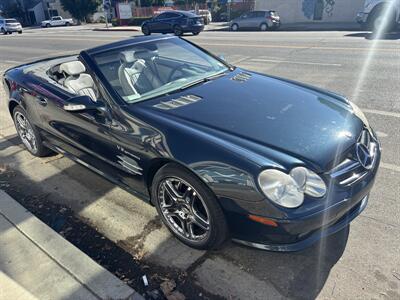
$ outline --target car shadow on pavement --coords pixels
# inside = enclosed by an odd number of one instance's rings
[[[298,252],[290,252],[284,253],[263,251],[232,244],[228,247],[222,250],[222,255],[236,261],[240,260],[242,267],[250,273],[261,280],[272,284],[281,295],[290,299],[315,299],[323,288],[332,268],[342,256],[346,247],[350,229],[350,226],[347,227],[336,233],[324,239],[310,247]]]
[[[380,36],[379,37],[374,34],[370,32],[361,32],[357,33],[353,33],[344,35],[346,37],[359,37],[364,38],[370,40],[396,40],[400,39],[400,32],[396,32],[383,34]]]

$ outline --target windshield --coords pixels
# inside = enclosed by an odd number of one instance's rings
[[[187,42],[181,39],[175,38],[164,39],[146,42],[128,46],[121,49],[108,51],[95,55],[94,59],[107,80],[122,98],[128,103],[133,103],[155,97],[188,87],[202,80],[227,71],[228,67],[216,59]]]
[[[20,23],[15,19],[7,19],[6,21],[6,25],[7,24]]]

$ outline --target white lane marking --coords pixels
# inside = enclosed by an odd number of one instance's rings
[[[23,62],[24,61],[19,61],[9,60],[5,60],[4,63],[9,64],[22,64]]]
[[[251,61],[258,62],[267,62],[280,63],[299,64],[308,65],[312,65],[329,66],[339,67],[343,66],[341,64],[327,63],[311,62],[297,61],[279,60],[267,59],[263,59],[253,58],[255,59],[251,59]]]
[[[390,170],[398,172],[400,172],[400,166],[392,164],[381,162],[380,165],[380,167]]]
[[[388,134],[385,133],[380,131],[376,131],[377,136],[381,138],[385,138],[388,137]]]
[[[239,59],[234,60],[230,63],[235,64],[236,64],[249,59],[251,57],[246,56],[244,57],[243,57]]]
[[[379,110],[371,109],[362,108],[361,110],[366,113],[376,114],[385,116],[389,116],[393,117],[400,118],[400,113],[384,111]]]

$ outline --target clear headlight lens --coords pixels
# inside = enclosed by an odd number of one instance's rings
[[[294,179],[289,175],[277,170],[271,169],[264,171],[260,173],[258,180],[261,188],[265,195],[272,201],[282,206],[289,208],[294,208],[299,206],[303,203],[304,197],[303,191],[299,189],[298,185]]]
[[[303,167],[296,167],[288,174],[285,173],[278,170],[272,169],[265,170],[261,172],[258,178],[258,182],[263,192],[269,199],[277,204],[287,208],[294,208],[298,207],[303,203],[305,194],[315,197],[323,197],[326,193],[326,186],[323,180],[314,172]]]
[[[303,167],[297,167],[291,170],[290,175],[296,182],[299,186],[299,187],[304,193],[313,197],[318,197],[316,198],[323,197],[326,193],[326,186],[324,181],[314,172]]]

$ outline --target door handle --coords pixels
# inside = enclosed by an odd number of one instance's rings
[[[47,105],[47,99],[43,97],[37,97],[37,99],[36,97],[37,101],[39,104],[44,106]]]

